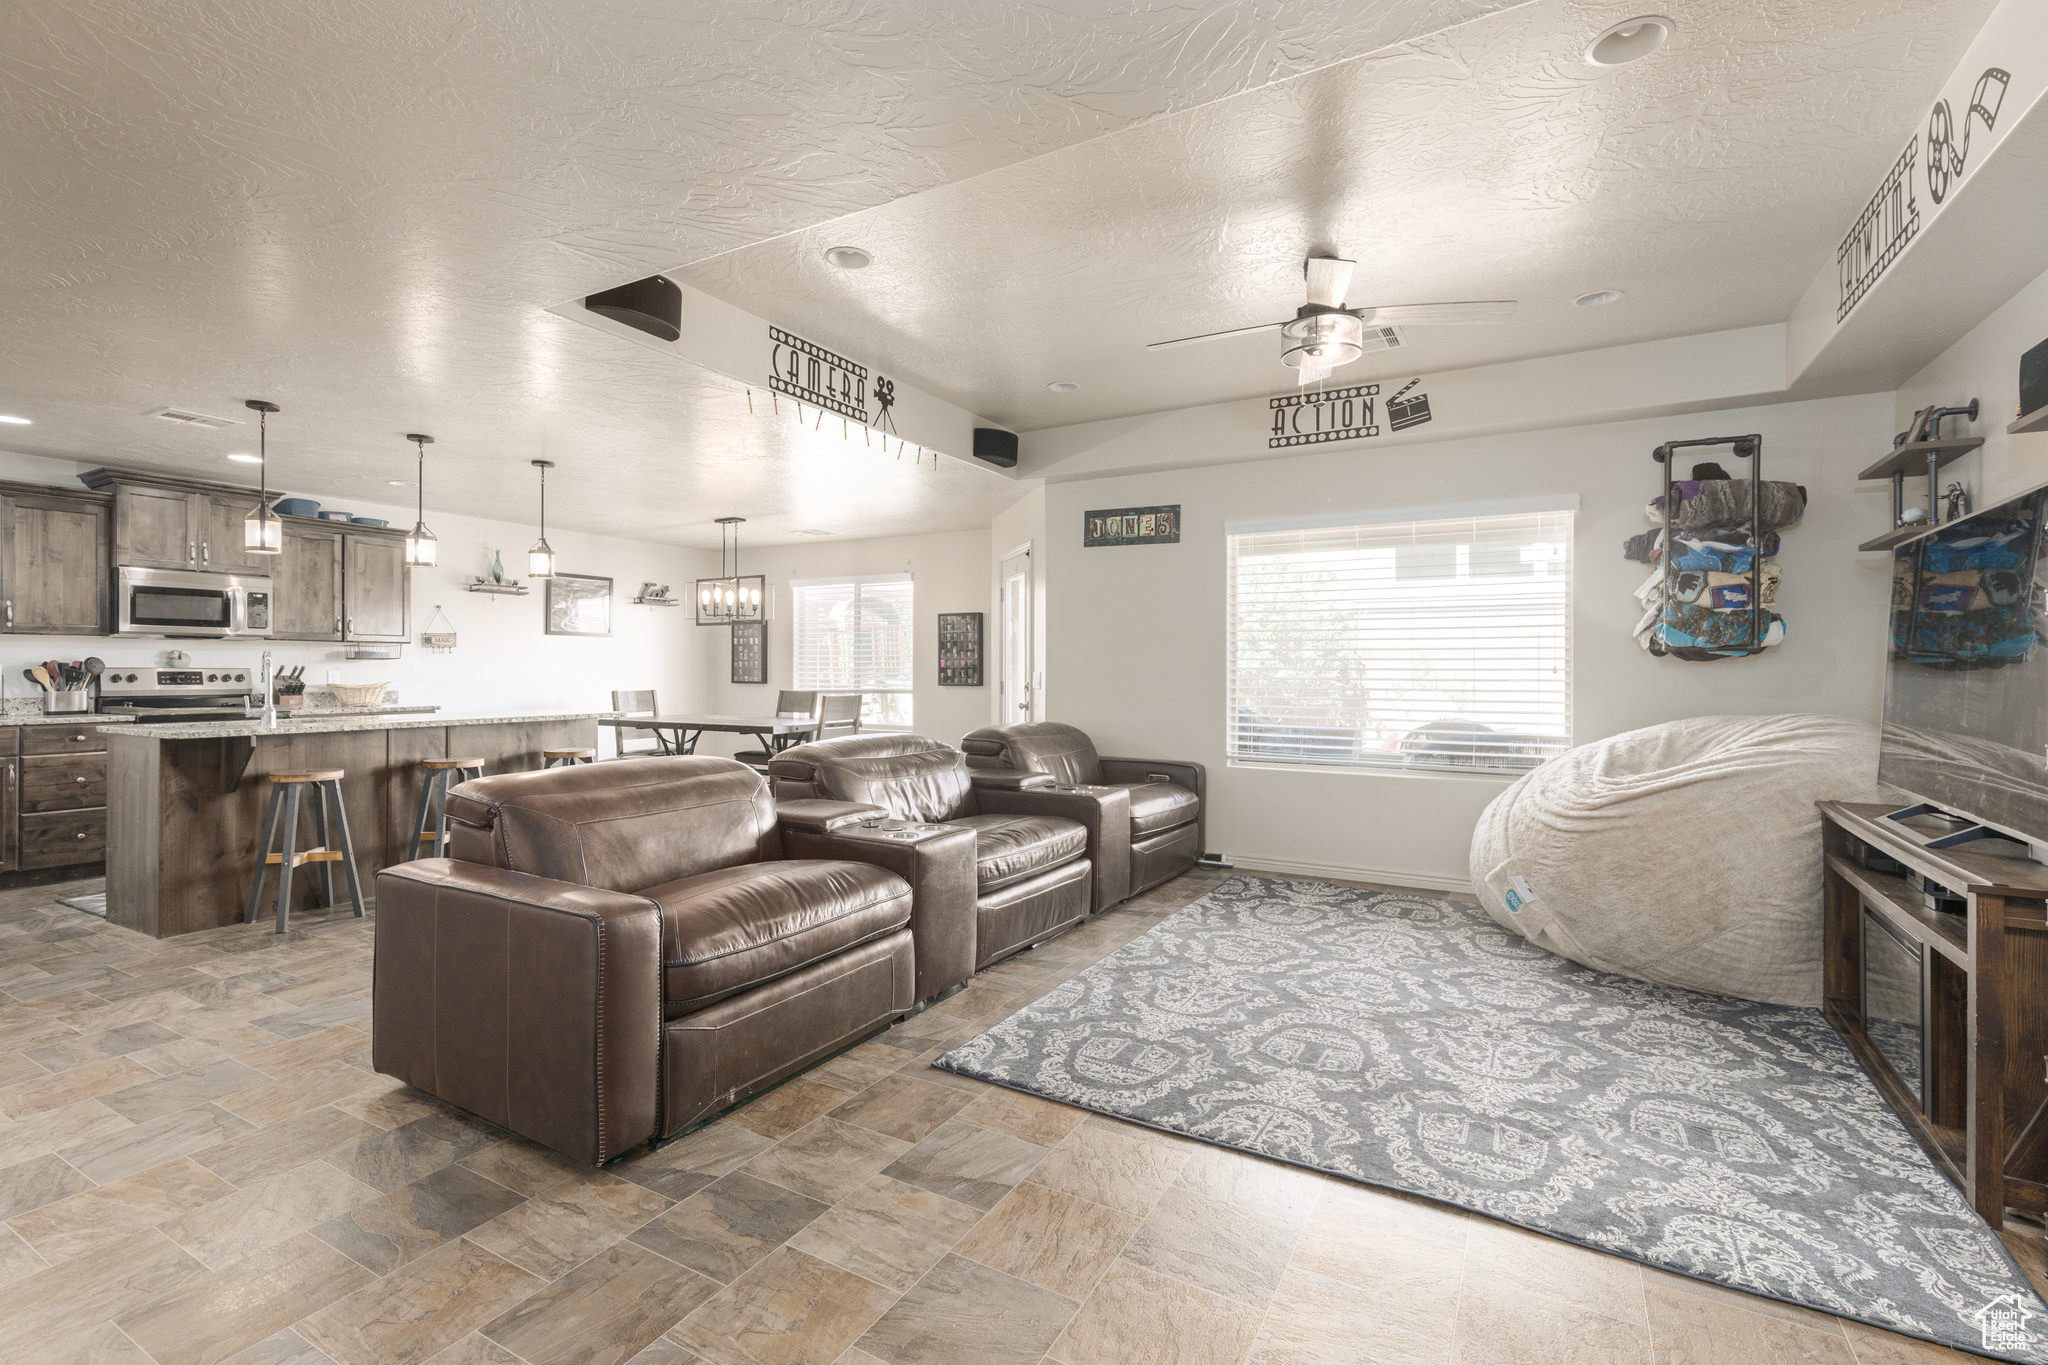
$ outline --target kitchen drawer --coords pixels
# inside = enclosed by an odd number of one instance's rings
[[[104,860],[106,841],[106,811],[101,808],[75,812],[25,814],[20,818],[21,847],[20,868],[27,869],[97,862]]]
[[[5,727],[0,729],[0,757],[16,755],[19,751],[19,737],[21,732],[20,727]]]
[[[55,724],[21,727],[21,752],[26,755],[71,754],[106,750],[106,737],[98,728],[98,717],[87,716],[81,724]]]
[[[106,753],[91,753],[39,756],[23,759],[20,810],[24,813],[64,811],[102,807],[106,804]]]

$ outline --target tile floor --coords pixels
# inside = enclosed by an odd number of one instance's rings
[[[77,886],[0,892],[0,1361],[179,1365],[489,1365],[494,1362],[752,1365],[1336,1365],[1340,1362],[1792,1362],[1899,1365],[1965,1357],[1840,1320],[1713,1288],[1470,1216],[1127,1125],[932,1070],[927,1062],[1206,891],[1219,875],[1197,872],[980,977],[966,991],[677,1142],[592,1172],[368,1071],[369,922],[305,916],[284,940],[258,924],[154,943],[54,904]],[[2007,1239],[2039,1279],[2040,1232],[2015,1226]]]

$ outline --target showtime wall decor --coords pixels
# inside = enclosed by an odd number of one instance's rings
[[[938,617],[938,685],[943,686],[979,687],[984,685],[983,664],[984,614],[979,612],[941,613]]]
[[[1178,544],[1180,537],[1180,505],[1168,505],[1087,511],[1084,515],[1084,547],[1096,547],[1145,544]]]
[[[613,581],[610,577],[558,574],[546,578],[546,634],[609,637],[612,633],[612,593]]]

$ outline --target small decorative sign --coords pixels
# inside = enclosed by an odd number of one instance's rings
[[[772,343],[770,389],[866,425],[868,421],[868,369],[821,346],[772,325],[769,330]]]
[[[1418,376],[1407,383],[1385,403],[1384,414],[1380,407],[1380,384],[1371,383],[1332,389],[1310,390],[1273,397],[1268,402],[1270,419],[1268,448],[1273,449],[1376,437],[1382,433],[1381,416],[1385,417],[1390,430],[1400,431],[1429,422],[1432,417],[1428,394],[1409,392],[1422,382]]]
[[[979,612],[965,613],[941,613],[938,618],[939,640],[938,682],[940,686],[983,687],[983,638],[984,614]]]
[[[559,574],[546,578],[546,634],[609,637],[612,633],[612,578],[605,577]]]
[[[733,624],[731,631],[730,682],[737,684],[766,684],[766,624],[761,622]]]
[[[1146,544],[1177,544],[1180,539],[1180,505],[1172,505],[1087,511],[1084,515],[1084,547],[1095,547]]]
[[[1419,377],[1410,381],[1388,399],[1386,405],[1386,414],[1392,431],[1398,431],[1429,422],[1431,417],[1428,394],[1418,393],[1404,397],[1421,382]]]

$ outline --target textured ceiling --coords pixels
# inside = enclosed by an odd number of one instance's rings
[[[1273,333],[1150,353],[1145,342],[1285,318],[1303,298],[1300,260],[1314,249],[1357,258],[1352,303],[1518,298],[1517,320],[1505,326],[1410,329],[1407,353],[1369,356],[1336,379],[1424,372],[1784,320],[1994,5],[1992,0],[1715,0],[1653,5],[1678,21],[1672,46],[1637,65],[1603,71],[1581,60],[1590,37],[1637,10],[1591,0],[1543,0],[1352,62],[1244,93],[682,268],[680,279],[919,380],[960,405],[1022,430],[1277,392],[1289,383]],[[844,241],[872,251],[874,266],[848,273],[823,263],[822,249]],[[1621,304],[1574,308],[1574,296],[1608,286],[1628,292]],[[1080,393],[1049,394],[1047,382],[1079,380]]]
[[[352,0],[322,6],[161,0],[69,0],[0,10],[0,408],[36,419],[3,438],[22,453],[232,476],[248,471],[222,462],[250,433],[178,430],[141,414],[166,403],[229,415],[250,395],[279,401],[274,482],[346,498],[390,498],[386,479],[410,474],[406,430],[435,433],[429,506],[515,520],[529,515],[533,456],[562,462],[550,512],[560,524],[691,544],[716,544],[712,515],[746,514],[757,544],[805,527],[869,535],[981,525],[1017,491],[993,471],[949,462],[937,475],[864,465],[837,442],[748,414],[735,386],[546,314],[544,306],[682,261],[701,260],[1198,110],[1502,8],[1511,0],[1252,0],[1205,4],[993,3],[988,0],[840,0],[836,3],[457,3],[450,0]],[[766,306],[729,281],[749,310],[807,326],[809,298]]]

